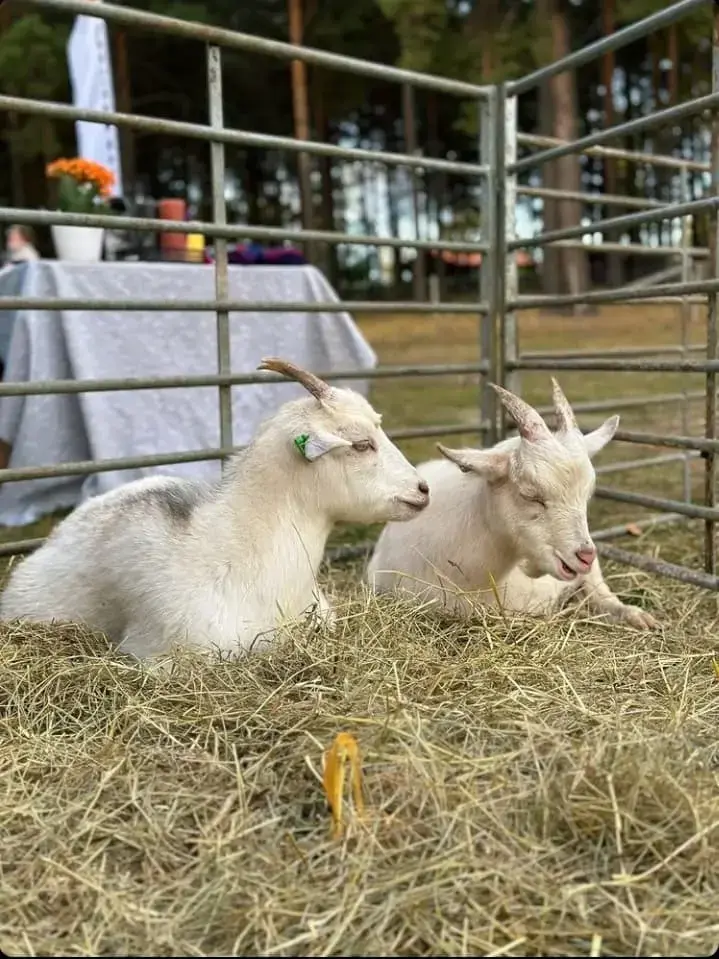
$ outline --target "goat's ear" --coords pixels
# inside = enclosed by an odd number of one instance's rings
[[[447,448],[438,443],[437,447],[441,454],[456,465],[464,472],[473,472],[491,482],[497,482],[506,478],[508,474],[510,453],[503,451],[466,448],[461,450]]]
[[[584,436],[585,447],[590,458],[594,456],[604,448],[612,439],[618,427],[620,420],[619,415],[613,415],[606,420],[601,426]]]
[[[312,462],[335,449],[342,447],[346,448],[352,445],[349,441],[337,435],[321,430],[313,430],[313,431],[296,436],[293,441],[295,447],[306,460]]]

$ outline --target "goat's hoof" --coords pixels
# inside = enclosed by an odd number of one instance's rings
[[[623,605],[619,612],[619,618],[628,624],[638,629],[646,630],[660,628],[660,623],[649,613],[637,607],[629,605]]]

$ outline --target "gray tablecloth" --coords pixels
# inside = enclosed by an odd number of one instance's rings
[[[47,260],[0,270],[0,295],[109,299],[136,298],[167,299],[167,312],[78,312],[36,311],[0,312],[0,355],[6,360],[5,381],[214,374],[217,369],[215,314],[173,312],[172,301],[214,299],[214,271],[211,266],[182,264],[113,263],[81,264]],[[13,446],[11,467],[50,465],[77,460],[99,460],[219,447],[218,389],[209,387],[0,398],[0,437]],[[347,313],[282,313],[231,313],[232,372],[253,372],[263,355],[279,355],[312,370],[373,369],[377,358]],[[17,526],[140,477],[160,473],[213,480],[221,475],[218,461],[107,472],[84,477],[67,477],[7,483],[0,486],[0,524]],[[321,273],[312,267],[230,267],[230,297],[237,300],[332,302],[338,298]],[[234,444],[247,444],[261,421],[287,399],[303,394],[302,387],[290,383],[233,387]],[[366,395],[368,384],[363,380],[347,384]]]

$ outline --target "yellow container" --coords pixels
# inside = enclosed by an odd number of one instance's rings
[[[188,260],[200,261],[204,260],[205,239],[203,234],[188,234],[186,237],[186,251]]]

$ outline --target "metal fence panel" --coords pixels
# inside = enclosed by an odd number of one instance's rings
[[[597,532],[599,551],[609,558],[713,590],[719,589],[716,566],[717,478],[717,404],[719,277],[719,8],[714,4],[712,91],[706,95],[568,142],[517,131],[517,97],[558,73],[578,67],[679,20],[708,0],[683,0],[518,80],[491,87],[418,73],[111,4],[88,4],[86,0],[23,0],[29,7],[100,17],[114,24],[196,40],[206,47],[209,109],[207,125],[115,112],[81,110],[69,105],[0,95],[0,109],[71,121],[82,119],[210,143],[213,217],[211,223],[0,208],[0,223],[89,225],[129,230],[206,235],[215,239],[215,299],[173,302],[172,309],[216,314],[218,373],[199,377],[128,378],[0,384],[0,396],[213,386],[218,392],[220,447],[186,453],[0,470],[0,483],[57,475],[80,475],[139,466],[224,458],[233,450],[231,388],[283,378],[231,373],[229,312],[349,312],[357,314],[477,315],[481,358],[478,363],[388,366],[369,371],[322,373],[326,379],[376,379],[463,374],[479,375],[477,422],[396,429],[389,434],[396,439],[475,433],[490,443],[505,435],[508,428],[489,379],[519,392],[521,371],[681,372],[704,376],[704,389],[576,403],[577,414],[673,403],[682,404],[681,435],[622,430],[616,441],[671,450],[653,457],[621,461],[597,469],[603,475],[627,472],[654,463],[684,463],[684,501],[599,486],[597,496],[660,512],[652,522],[676,522],[693,516],[705,522],[704,571],[691,570],[605,545],[622,527]],[[226,145],[279,150],[464,176],[482,184],[482,242],[433,241],[314,230],[291,230],[228,223],[224,190]],[[405,100],[416,87],[474,100],[481,120],[477,163],[423,157],[414,152],[386,153],[225,128],[223,116],[222,49],[249,51],[402,84]],[[283,240],[484,254],[476,303],[402,302],[263,303],[229,300],[227,242],[238,237],[259,240]],[[655,247],[606,241],[589,248],[602,253],[678,256],[680,281],[560,296],[520,295],[515,252],[521,248],[583,245],[585,236],[679,217],[683,225],[681,246]],[[607,350],[520,351],[517,312],[531,308],[660,302],[681,304],[681,344]],[[619,159],[677,169],[683,179],[680,202],[559,190],[519,184],[517,174],[571,153]],[[671,123],[706,110],[712,110],[712,165],[690,158],[647,154],[606,145],[617,137]],[[517,195],[626,207],[634,212],[544,233],[527,241],[516,238]],[[151,298],[110,301],[21,297],[0,297],[0,310],[34,309],[164,311],[168,304]],[[704,359],[688,341],[690,303],[708,303],[708,337]],[[690,247],[690,218],[700,212],[712,215],[711,249]],[[704,503],[691,503],[690,465],[700,457],[704,460]],[[711,195],[691,200],[688,174],[712,171]],[[689,436],[689,403],[704,398],[704,437]],[[36,539],[0,545],[0,556],[31,551],[43,541]],[[709,259],[710,277],[691,278],[693,262]],[[539,152],[519,158],[518,147],[539,147]]]

